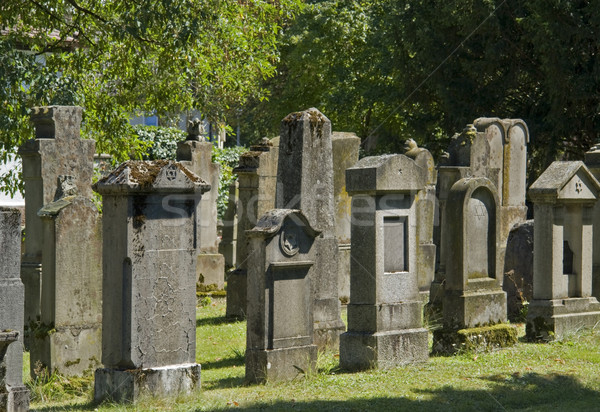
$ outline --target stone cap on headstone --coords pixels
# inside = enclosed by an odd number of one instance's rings
[[[81,120],[83,111],[82,107],[76,106],[43,106],[32,108],[30,118],[35,127],[35,138],[58,139],[65,137],[75,138],[79,138]],[[61,133],[65,130],[70,130],[72,133]]]
[[[61,210],[68,206],[72,204],[73,200],[76,198],[76,194],[71,196],[67,196],[63,197],[58,200],[51,203],[47,204],[37,212],[37,215],[42,218],[51,218],[57,216]]]
[[[258,221],[254,228],[246,231],[246,235],[250,237],[261,237],[268,238],[273,236],[279,232],[287,218],[292,219],[298,226],[302,227],[307,235],[314,238],[321,234],[321,232],[315,229],[313,229],[307,217],[303,214],[301,210],[295,209],[271,209],[264,214]]]
[[[123,163],[115,170],[97,182],[92,189],[101,194],[115,194],[131,192],[142,193],[194,193],[199,191],[203,193],[210,190],[211,186],[179,162],[163,160],[155,161],[127,161]]]
[[[404,154],[414,160],[415,160],[416,164],[422,168],[427,171],[427,176],[426,183],[430,185],[435,185],[437,181],[437,172],[434,159],[430,152],[427,149],[419,147],[414,139],[409,139],[405,141],[405,147],[404,145],[405,152]]]
[[[542,203],[594,203],[596,200],[600,191],[600,184],[594,177],[582,161],[554,161],[530,187],[528,193],[532,201]]]
[[[507,143],[509,129],[515,126],[519,126],[523,128],[525,132],[525,142],[529,144],[529,131],[527,126],[525,122],[521,119],[507,119],[493,118],[481,117],[476,119],[473,123],[478,132],[484,132],[490,125],[496,124],[503,131],[503,135],[502,135],[504,143]]]
[[[413,159],[401,154],[387,155],[366,157],[360,160],[352,167],[346,170],[346,189],[349,194],[381,192],[388,193],[416,192],[424,188],[427,183],[428,171],[417,165]]]

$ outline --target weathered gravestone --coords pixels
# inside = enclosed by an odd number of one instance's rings
[[[188,123],[188,139],[183,142],[178,142],[176,156],[178,161],[203,180],[211,185],[211,190],[201,197],[199,208],[199,226],[197,246],[198,250],[197,265],[197,282],[206,287],[213,285],[220,289],[224,288],[225,265],[224,257],[219,252],[219,241],[217,231],[217,204],[220,169],[220,164],[212,162],[212,143],[201,140],[200,120],[196,119]]]
[[[435,275],[436,246],[433,241],[434,228],[436,221],[437,206],[436,191],[437,174],[433,157],[429,151],[423,148],[419,148],[413,139],[410,139],[405,142],[406,155],[415,161],[417,165],[421,167],[426,176],[425,185],[417,194],[416,199],[417,222],[416,247],[417,264],[416,269],[420,296],[424,303],[428,303],[431,285]]]
[[[446,284],[444,290],[443,313],[443,328],[434,332],[434,352],[453,352],[463,349],[491,348],[509,346],[516,343],[516,330],[505,323],[507,314],[506,303],[506,294],[502,289],[502,270],[499,244],[500,238],[500,213],[499,200],[495,186],[487,178],[463,178],[452,186],[447,199],[445,217],[448,240],[446,260]]]
[[[593,249],[592,253],[593,259],[592,282],[592,295],[598,299],[600,299],[600,202],[596,202],[593,209],[593,224],[596,229],[593,234]],[[585,153],[585,164],[597,180],[600,180],[600,142],[592,147],[589,151]]]
[[[88,198],[92,196],[91,184],[93,175],[93,158],[95,150],[95,141],[80,139],[80,127],[82,115],[82,107],[60,106],[32,108],[31,120],[35,128],[35,139],[28,140],[19,149],[23,167],[23,178],[25,189],[25,219],[26,223],[25,250],[21,265],[21,276],[25,289],[25,324],[26,330],[40,321],[41,283],[43,238],[42,219],[36,214],[43,206],[55,200],[59,176],[71,176],[80,196]]]
[[[324,115],[314,108],[305,111],[292,113],[285,117],[281,122],[277,181],[276,208],[301,209],[315,229],[323,233],[316,241],[316,256],[314,277],[311,281],[314,304],[314,339],[319,348],[331,347],[337,348],[339,344],[339,334],[346,329],[340,315],[340,302],[338,296],[338,244],[334,228],[333,163],[332,155],[331,122]]]
[[[422,327],[422,302],[419,295],[417,238],[418,224],[417,214],[418,194],[426,187],[428,170],[421,167],[413,160],[403,155],[387,155],[363,158],[357,164],[346,171],[347,189],[352,198],[351,294],[348,309],[348,331],[340,336],[340,367],[350,370],[393,367],[402,364],[428,360],[428,331]]]
[[[525,221],[527,209],[525,205],[526,184],[527,146],[529,139],[529,133],[525,122],[519,119],[478,118],[461,133],[453,136],[446,158],[441,162],[438,171],[437,193],[439,204],[441,222],[434,235],[435,242],[439,247],[439,264],[431,286],[430,301],[435,308],[442,304],[446,269],[448,243],[445,210],[447,200],[451,187],[459,180],[466,177],[483,177],[489,179],[497,189],[499,200],[499,251],[502,262],[509,233],[514,225]]]
[[[101,353],[102,319],[102,243],[101,220],[97,209],[91,199],[78,195],[73,176],[59,176],[59,184],[55,201],[45,205],[38,213],[43,222],[42,274],[41,321],[36,329],[31,330],[30,370],[32,376],[44,369],[49,373],[56,372],[69,376],[81,375],[86,370],[92,370],[100,363]]]
[[[246,292],[247,284],[247,273],[248,261],[254,258],[248,254],[248,240],[246,236],[246,231],[252,229],[261,215],[274,208],[277,177],[278,154],[279,150],[278,145],[279,138],[271,140],[264,138],[260,144],[252,146],[250,151],[241,155],[238,166],[233,171],[238,177],[238,189],[239,197],[237,209],[238,213],[236,253],[236,269],[227,274],[227,298],[226,317],[245,317],[247,312],[246,308],[247,298]]]
[[[23,364],[23,328],[24,288],[20,278],[21,234],[21,213],[16,209],[0,207],[0,259],[0,397],[0,410],[12,412],[29,410],[29,391],[23,384],[22,374]]]
[[[95,400],[108,398],[117,401],[134,401],[143,393],[167,395],[182,391],[192,391],[200,388],[200,365],[195,363],[196,334],[196,296],[195,292],[198,231],[200,227],[198,205],[202,193],[210,189],[209,185],[179,163],[166,161],[140,162],[129,161],[124,163],[95,185],[95,190],[103,196],[103,315],[102,362],[105,368],[95,370]]]
[[[219,244],[219,251],[224,257],[226,271],[236,266],[237,231],[238,220],[237,211],[237,204],[239,195],[237,179],[229,187],[228,205],[223,218],[223,222],[221,242]]]
[[[313,229],[305,216],[298,210],[273,209],[262,216],[256,226],[247,233],[249,240],[249,252],[253,257],[248,264],[248,309],[247,326],[246,381],[253,382],[290,379],[314,369],[316,365],[317,347],[313,343],[313,301],[311,291],[311,283],[315,276],[316,240],[319,233]]]
[[[338,242],[338,294],[340,301],[348,303],[350,295],[350,280],[351,218],[351,200],[346,189],[346,178],[345,173],[346,169],[354,165],[358,160],[360,144],[360,138],[353,133],[341,132],[333,132],[332,137],[333,179],[335,214],[335,232]]]
[[[504,265],[504,274],[503,289],[507,294],[507,313],[509,321],[523,322],[527,311],[528,303],[532,301],[533,297],[533,278],[534,224],[534,220],[528,220],[521,224],[517,224],[511,231],[508,238],[507,243]]]
[[[534,266],[533,299],[529,305],[527,316],[527,338],[532,339],[547,339],[559,338],[582,327],[594,327],[600,320],[600,304],[596,298],[592,296],[592,270],[593,208],[600,191],[600,184],[581,161],[572,162],[553,162],[529,188],[529,195],[534,204]]]

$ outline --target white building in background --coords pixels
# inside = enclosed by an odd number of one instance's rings
[[[12,198],[4,186],[0,186],[0,206],[24,207],[25,203],[24,199],[21,193],[17,192]],[[9,171],[16,168],[21,169],[21,159],[17,158],[12,160],[5,164],[0,164],[0,176],[3,175]]]

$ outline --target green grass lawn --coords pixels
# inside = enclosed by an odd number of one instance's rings
[[[431,357],[428,363],[391,369],[356,373],[346,373],[338,369],[338,354],[333,352],[319,354],[318,370],[284,383],[270,383],[263,385],[244,385],[245,322],[225,320],[225,303],[223,299],[213,299],[212,303],[197,309],[197,347],[196,360],[202,364],[202,390],[196,394],[167,399],[148,398],[131,407],[107,404],[95,405],[91,403],[93,388],[93,378],[70,380],[54,376],[47,385],[29,383],[34,394],[31,410],[150,411],[172,410],[177,411],[238,409],[251,410],[291,410],[338,411],[385,410],[462,411],[466,410],[489,411],[517,410],[536,411],[559,410],[563,411],[600,410],[600,330],[584,331],[560,342],[545,344],[519,343],[516,347],[491,353],[465,354],[449,357]]]

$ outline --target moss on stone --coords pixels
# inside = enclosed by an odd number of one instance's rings
[[[432,351],[435,354],[453,354],[459,352],[476,352],[487,351],[512,346],[517,343],[517,333],[516,328],[508,324],[502,323],[500,324],[464,329],[456,331],[451,331],[442,329],[434,331],[434,343]]]

